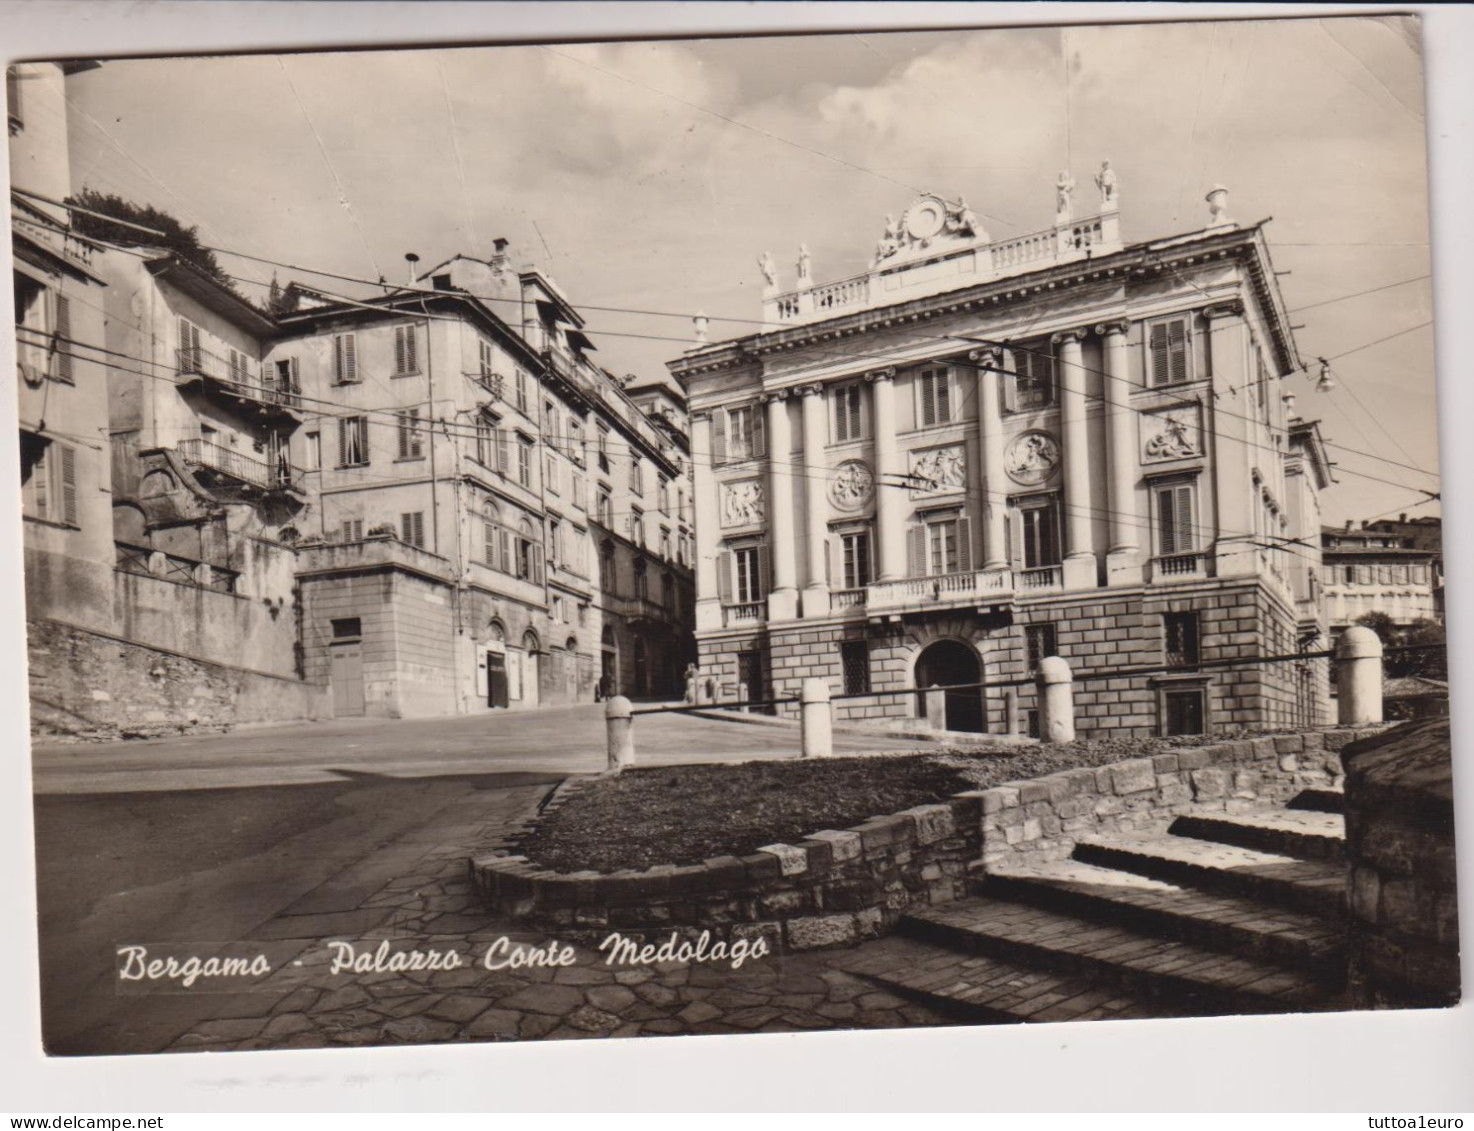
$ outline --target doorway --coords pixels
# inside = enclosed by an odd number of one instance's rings
[[[959,640],[939,640],[925,648],[917,659],[915,670],[915,686],[919,689],[978,683],[981,679],[981,665],[974,649]],[[981,732],[985,731],[982,690],[976,686],[943,692],[945,709],[945,728],[954,731]],[[918,715],[928,717],[927,696],[918,694]]]
[[[335,643],[330,647],[331,665],[331,680],[335,717],[352,717],[365,715],[365,703],[361,641]]]
[[[505,652],[486,651],[487,690],[487,706],[494,708],[507,708],[509,704],[509,688]]]
[[[758,651],[737,653],[739,693],[744,702],[753,702],[765,699],[765,675],[762,652]],[[744,710],[757,713],[771,713],[772,707],[748,707]]]

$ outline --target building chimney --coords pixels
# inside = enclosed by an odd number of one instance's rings
[[[507,239],[498,237],[493,242],[493,254],[488,264],[497,272],[501,272],[507,268],[509,257],[508,251],[509,243]]]
[[[1399,519],[1399,524],[1405,524],[1407,521],[1407,516],[1406,512],[1400,514]]]
[[[412,252],[404,255],[407,264],[408,274],[407,282],[409,286],[414,286],[417,280],[417,275],[416,268],[420,257],[416,254]]]

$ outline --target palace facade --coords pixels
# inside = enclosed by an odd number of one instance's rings
[[[1026,679],[1043,656],[1062,655],[1075,673],[1077,713],[1082,734],[1151,735],[1322,721],[1328,700],[1324,661],[1217,667],[1214,662],[1291,653],[1324,634],[1313,586],[1319,564],[1319,501],[1330,475],[1316,425],[1296,418],[1278,390],[1281,378],[1301,368],[1262,226],[1233,223],[1222,188],[1208,194],[1209,222],[1201,230],[1144,243],[1122,242],[1118,182],[1107,164],[1096,179],[1100,204],[1084,219],[1074,216],[1073,184],[1062,176],[1053,227],[1018,238],[993,241],[967,203],[924,194],[885,228],[866,273],[816,284],[807,250],[800,250],[797,287],[783,291],[768,255],[761,332],[699,346],[669,364],[690,398],[697,515],[697,636],[702,676],[724,700],[795,697],[804,677],[825,677],[834,693],[873,694],[841,703],[840,717],[882,720],[921,715],[950,730],[1004,732],[1034,726],[1033,689],[945,692],[945,711],[917,688]],[[1090,674],[1145,666],[1169,671],[1090,681]]]

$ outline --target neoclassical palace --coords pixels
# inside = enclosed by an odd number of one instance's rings
[[[1320,493],[1332,480],[1315,422],[1300,419],[1278,381],[1301,368],[1262,226],[1233,222],[1222,187],[1209,193],[1205,228],[1145,243],[1122,242],[1118,180],[1107,163],[1095,179],[1099,202],[1081,219],[1068,174],[1057,184],[1055,224],[1037,233],[994,241],[966,202],[925,194],[886,224],[865,274],[816,284],[807,248],[799,249],[796,286],[785,290],[770,254],[760,260],[765,279],[762,331],[729,341],[704,342],[670,364],[692,408],[697,526],[697,637],[703,683],[725,700],[793,697],[805,677],[826,677],[834,693],[873,693],[842,702],[841,718],[899,719],[921,715],[950,730],[1005,732],[1037,726],[1032,688],[914,694],[929,686],[1026,680],[1043,656],[1062,655],[1073,669],[1083,734],[1191,733],[1322,720],[1328,700],[1324,662],[1216,663],[1295,653],[1324,637],[1318,594]],[[1106,679],[1123,667],[1156,671]]]

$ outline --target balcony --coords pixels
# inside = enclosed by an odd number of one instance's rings
[[[246,455],[236,450],[202,439],[186,439],[177,444],[177,451],[185,463],[196,472],[205,471],[207,480],[220,477],[237,484],[265,491],[293,490],[292,469],[284,457],[275,464]]]
[[[927,609],[960,607],[1005,601],[1013,596],[1015,585],[1012,571],[1004,569],[963,572],[874,583],[868,588],[867,601],[868,611],[873,614]]]
[[[173,583],[214,590],[225,593],[236,593],[240,572],[196,560],[178,557],[152,547],[115,541],[115,568],[120,572],[152,577]]]
[[[1208,577],[1206,553],[1184,553],[1159,556],[1152,559],[1152,581],[1171,581],[1199,579]]]
[[[177,380],[180,385],[198,384],[202,392],[224,402],[231,408],[295,425],[300,422],[301,389],[297,382],[264,377],[259,364],[237,355],[227,360],[198,346],[177,349]]]
[[[94,244],[71,233],[65,223],[39,207],[13,194],[11,199],[13,232],[74,266],[93,272]]]
[[[1018,571],[1016,579],[1017,587],[1020,592],[1036,592],[1056,590],[1063,588],[1063,576],[1062,565],[1047,566],[1027,568]]]
[[[723,627],[729,627],[761,624],[765,618],[766,608],[763,601],[723,605]]]
[[[858,589],[838,590],[830,592],[830,613],[841,613],[857,609],[863,610],[867,604],[867,590],[863,588]]]

